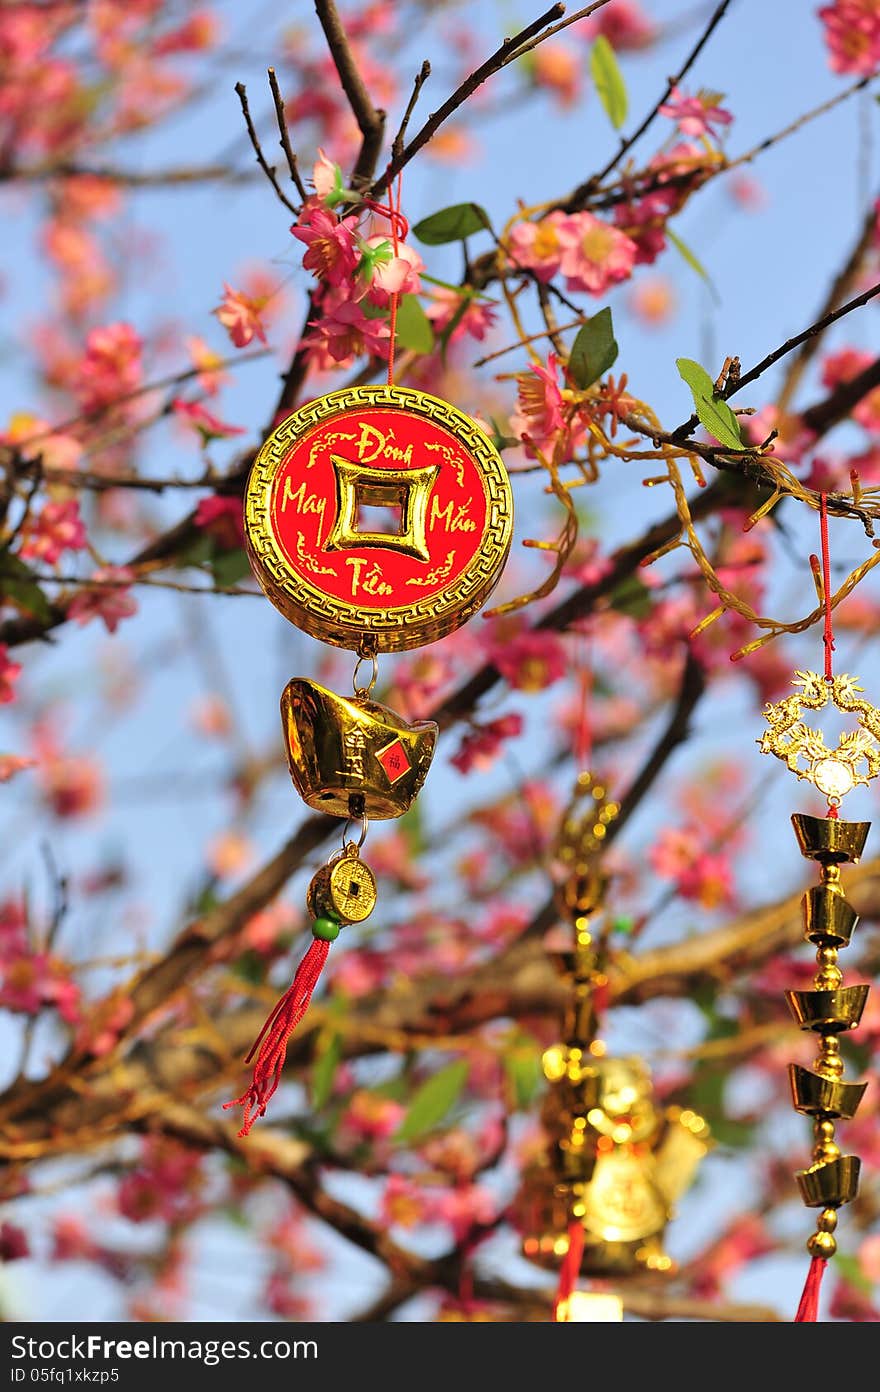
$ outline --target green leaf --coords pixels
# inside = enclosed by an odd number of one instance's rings
[[[394,1138],[399,1142],[411,1142],[420,1138],[436,1127],[446,1116],[461,1093],[468,1075],[469,1067],[467,1061],[457,1061],[446,1066],[427,1080],[417,1091],[411,1102],[406,1115]]]
[[[614,128],[618,131],[625,122],[628,110],[628,99],[625,83],[612,46],[604,35],[600,35],[594,44],[590,56],[590,70],[601,102]]]
[[[541,1085],[542,1075],[539,1050],[533,1040],[530,1048],[527,1039],[520,1039],[504,1052],[504,1067],[510,1087],[511,1094],[517,1110],[525,1110],[529,1108]]]
[[[475,233],[492,227],[488,215],[480,205],[470,202],[451,206],[436,213],[421,221],[413,227],[413,234],[425,245],[439,245],[462,240]]]
[[[401,297],[398,307],[396,323],[396,338],[399,345],[404,348],[422,354],[430,353],[433,349],[435,340],[433,328],[416,295],[408,294]]]
[[[331,1095],[334,1081],[342,1053],[342,1038],[337,1032],[326,1036],[323,1031],[317,1042],[317,1055],[311,1073],[311,1101],[313,1109],[319,1110],[325,1106]]]
[[[25,610],[41,623],[47,624],[51,622],[52,610],[46,595],[35,581],[23,581],[1,577],[0,582],[0,593]]]
[[[701,423],[724,447],[740,450],[745,448],[737,418],[731,409],[715,390],[713,382],[706,370],[693,360],[678,358],[676,363],[680,375],[690,388],[693,398],[695,411]]]
[[[52,617],[52,609],[47,597],[34,578],[32,571],[20,558],[7,551],[0,551],[0,597],[7,598],[42,623],[48,624]]]
[[[864,1272],[858,1259],[855,1255],[838,1251],[834,1259],[842,1277],[848,1284],[868,1296],[873,1292],[873,1282]]]
[[[251,575],[251,567],[246,553],[242,547],[216,555],[211,562],[211,568],[216,584],[223,588],[233,586],[243,579]]]
[[[210,534],[204,531],[200,531],[190,547],[181,553],[179,560],[180,566],[201,566],[210,561],[214,551],[214,540]]]
[[[578,388],[585,389],[602,376],[616,361],[619,351],[614,335],[610,308],[605,307],[580,328],[574,342],[569,359],[568,370],[571,379]]]
[[[629,576],[618,584],[611,592],[609,601],[611,608],[636,620],[646,619],[652,611],[653,605],[650,590],[638,576]]]
[[[667,223],[665,231],[670,241],[688,265],[707,283],[711,283],[710,278],[705,268],[688,245],[677,235]]]

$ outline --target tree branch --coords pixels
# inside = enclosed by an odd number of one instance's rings
[[[385,125],[386,113],[374,106],[357,65],[345,30],[333,0],[315,0],[315,8],[345,94],[356,120],[362,136],[362,145],[350,178],[351,188],[358,189],[369,183],[380,151]]]
[[[235,84],[235,91],[239,98],[248,133],[258,164],[270,182],[278,198],[295,218],[300,213],[297,206],[291,202],[281,188],[276,177],[274,167],[269,165],[265,158],[252,120],[246,93],[245,85],[240,81]]]
[[[648,129],[657,115],[661,106],[665,104],[675,87],[679,85],[695,62],[729,7],[731,0],[721,0],[694,47],[675,76],[669,79],[664,92],[636,130],[628,137],[622,139],[618,151],[600,172],[578,187],[570,196],[565,206],[565,211],[576,211],[590,196]]]
[[[280,138],[279,142],[287,160],[289,171],[292,179],[303,202],[307,201],[308,195],[299,172],[297,157],[291,145],[284,104],[279,88],[274,67],[268,67],[268,78],[275,109]]]
[[[371,186],[370,192],[375,197],[382,193],[390,184],[394,178],[430,140],[442,124],[489,78],[522,55],[528,42],[540,34],[541,42],[562,27],[588,15],[609,1],[599,0],[552,29],[546,27],[564,13],[564,5],[556,4],[511,38],[506,38],[498,49],[479,67],[472,72],[437,110],[429,115],[428,119],[405,148],[394,154],[386,170]]]

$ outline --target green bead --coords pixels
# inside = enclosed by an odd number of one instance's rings
[[[334,919],[324,916],[314,919],[312,926],[313,937],[330,942],[334,941],[338,937],[340,930],[340,923]]]

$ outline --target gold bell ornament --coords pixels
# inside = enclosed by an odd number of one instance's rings
[[[795,672],[796,694],[764,707],[768,729],[758,741],[762,753],[775,754],[801,780],[809,781],[828,800],[825,818],[796,813],[791,818],[801,854],[818,865],[820,882],[802,896],[804,936],[816,949],[817,967],[813,989],[786,991],[787,1004],[799,1028],[817,1035],[819,1046],[813,1068],[788,1065],[793,1108],[812,1120],[815,1140],[811,1164],[795,1176],[804,1205],[821,1211],[807,1246],[812,1259],[795,1321],[816,1321],[822,1275],[836,1250],[837,1210],[857,1196],[860,1164],[858,1157],[843,1154],[835,1139],[835,1122],[853,1118],[868,1084],[844,1081],[840,1036],[858,1026],[870,989],[866,983],[844,987],[837,952],[849,945],[859,917],[846,900],[840,866],[859,861],[871,823],[843,821],[837,812],[842,798],[857,785],[865,785],[880,772],[880,712],[861,697],[862,688],[847,674],[834,675],[826,496],[821,494],[822,574],[821,599],[825,606],[825,674],[808,671]],[[803,722],[805,713],[822,709],[830,703],[839,713],[855,716],[857,729],[842,733],[835,748],[828,748],[822,733]],[[811,557],[814,574],[818,574],[818,559]]]
[[[372,698],[381,653],[407,650],[442,639],[470,618],[483,604],[498,581],[512,541],[513,509],[510,481],[495,446],[469,416],[437,397],[392,383],[395,300],[391,300],[392,346],[387,384],[343,388],[312,400],[280,423],[259,450],[250,473],[245,500],[245,535],[253,571],[269,600],[294,624],[315,638],[356,653],[352,696],[343,697],[304,677],[290,680],[281,698],[282,729],[292,781],[308,807],[345,819],[341,848],[315,876],[306,894],[314,939],[290,987],[265,1024],[246,1061],[256,1060],[252,1084],[232,1105],[244,1106],[243,1136],[263,1113],[280,1080],[288,1039],[305,1012],[333,940],[345,925],[365,921],[377,902],[376,879],[361,854],[370,821],[400,817],[422,788],[435,750],[439,727],[431,721],[411,723]],[[395,238],[406,235],[399,211],[383,209],[393,220]]]
[[[513,1208],[522,1234],[522,1254],[539,1265],[560,1271],[555,1316],[559,1322],[622,1319],[622,1303],[617,1295],[577,1290],[578,1277],[626,1277],[643,1271],[670,1272],[674,1264],[663,1248],[663,1236],[676,1202],[691,1183],[710,1142],[708,1126],[695,1112],[677,1107],[661,1107],[655,1102],[649,1070],[641,1059],[610,1057],[597,1033],[608,985],[603,969],[604,933],[596,932],[595,919],[603,910],[608,883],[600,859],[607,831],[618,810],[588,772],[579,776],[572,805],[565,815],[555,854],[565,873],[554,894],[558,911],[574,930],[574,948],[553,955],[571,988],[560,1041],[546,1050],[542,1063],[549,1086],[541,1116],[550,1141],[544,1157],[527,1171]],[[575,808],[585,800],[586,808],[578,815]]]

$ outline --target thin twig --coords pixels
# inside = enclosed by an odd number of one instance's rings
[[[674,88],[678,86],[691,68],[729,7],[731,0],[721,0],[705,29],[676,75],[670,78],[662,95],[632,135],[621,140],[619,149],[601,171],[574,191],[569,201],[571,205],[570,211],[574,211],[603,181],[646,131],[670,96]]]
[[[431,73],[431,65],[427,59],[423,61],[422,66],[414,81],[412,92],[397,133],[392,141],[392,159],[398,158],[402,151],[405,136],[409,122],[415,108],[421,89]]]
[[[854,310],[865,305],[880,293],[880,282],[791,338],[738,378],[730,379],[720,394],[723,399],[729,399],[743,388],[756,380],[770,367],[806,340],[821,333],[832,324]],[[682,425],[676,428],[671,435],[672,443],[678,443],[699,425],[699,418],[695,413]],[[857,391],[855,384],[859,379],[843,384]],[[853,404],[865,394],[863,389],[853,398]]]
[[[44,164],[26,167],[4,166],[0,171],[0,183],[15,182],[33,182],[38,183],[67,178],[87,178],[135,189],[154,189],[183,188],[197,184],[218,182],[233,183],[250,183],[257,177],[251,169],[235,170],[224,164],[199,167],[146,170],[125,169],[117,166],[91,166],[65,162],[51,162]]]
[[[372,176],[383,138],[386,112],[374,106],[354,57],[347,34],[333,0],[315,0],[315,9],[342,86],[361,133],[362,144],[350,178],[351,188],[358,189],[367,184]]]
[[[819,323],[829,314],[835,311],[859,275],[866,256],[875,241],[877,218],[875,207],[871,206],[864,218],[857,239],[844,265],[836,276],[828,292],[821,310]],[[785,412],[810,361],[821,343],[821,329],[805,341],[788,367],[782,389],[777,397],[776,403],[779,414]]]
[[[433,136],[446,119],[451,115],[489,78],[519,56],[524,44],[564,13],[564,6],[556,3],[552,8],[512,37],[505,39],[499,48],[479,67],[472,72],[437,110],[429,115],[428,119],[413,138],[391,161],[382,175],[371,186],[370,192],[375,198],[386,189],[396,175]],[[588,13],[608,1],[601,0],[582,14]]]
[[[291,177],[303,202],[309,197],[300,176],[297,158],[290,141],[283,100],[280,92],[274,67],[268,67],[268,78],[275,108],[280,137],[280,145],[286,157]]]
[[[295,217],[300,213],[298,207],[290,201],[280,186],[276,177],[274,167],[267,163],[254,127],[247,98],[245,85],[241,82],[237,82],[234,87],[239,98],[248,133],[258,164],[270,182],[277,196],[281,201]]]

